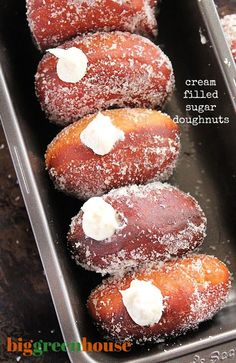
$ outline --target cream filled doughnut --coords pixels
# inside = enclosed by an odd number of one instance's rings
[[[140,268],[134,272],[130,272],[121,277],[111,277],[103,281],[101,285],[94,289],[88,299],[88,311],[104,336],[117,341],[132,341],[141,342],[150,341],[157,342],[161,339],[185,332],[191,328],[196,328],[200,322],[210,319],[224,306],[231,286],[229,270],[223,263],[213,256],[201,255],[194,255],[189,257],[159,264],[147,269]]]
[[[140,184],[155,180],[166,180],[171,174],[176,163],[180,148],[179,129],[177,124],[173,122],[169,116],[158,111],[143,109],[126,109],[106,110],[97,114],[88,116],[62,130],[48,147],[45,158],[47,170],[57,189],[73,195],[81,199],[103,194],[112,189],[131,184]]]
[[[113,190],[101,197],[93,197],[86,202],[79,213],[73,218],[68,235],[69,247],[76,262],[86,269],[102,273],[117,273],[141,265],[148,265],[159,260],[165,260],[175,256],[180,256],[193,250],[202,243],[205,236],[206,226],[206,219],[204,214],[197,202],[193,197],[166,183],[155,182],[142,186],[132,185]],[[108,207],[113,217],[112,221],[107,215]],[[86,224],[86,230],[84,226],[85,221],[89,221],[90,225]],[[105,203],[107,207],[101,208],[101,203]],[[102,234],[107,237],[99,238]]]
[[[75,38],[58,48],[48,51],[39,64],[35,79],[36,93],[43,109],[50,120],[61,125],[65,125],[75,121],[84,116],[111,108],[133,107],[146,108],[162,107],[174,88],[174,77],[171,62],[158,46],[147,39],[139,35],[116,31],[109,33],[97,33]],[[78,48],[79,53],[76,57],[74,48]]]

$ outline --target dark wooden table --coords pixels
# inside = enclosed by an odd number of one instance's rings
[[[65,353],[46,353],[42,356],[37,358],[33,357],[24,357],[19,353],[7,353],[6,348],[6,339],[8,336],[14,338],[20,337],[37,341],[41,339],[45,341],[54,342],[63,342],[50,294],[30,225],[12,163],[3,131],[0,125],[0,297],[0,362],[18,362],[67,363],[70,361]]]

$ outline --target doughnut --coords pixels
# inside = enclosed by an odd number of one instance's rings
[[[221,22],[226,38],[227,41],[232,52],[233,57],[236,63],[236,13],[234,14],[232,14],[224,16],[221,20]]]
[[[47,170],[57,189],[64,191],[81,199],[103,194],[112,189],[131,184],[143,184],[155,180],[166,180],[171,174],[176,163],[180,148],[179,129],[177,124],[173,122],[169,116],[158,111],[143,109],[126,109],[109,110],[94,115],[90,115],[64,128],[56,137],[48,147],[45,157]]]
[[[204,214],[197,202],[193,197],[166,183],[155,182],[145,185],[132,185],[113,190],[101,197],[93,197],[84,203],[81,210],[72,220],[68,235],[68,241],[72,256],[76,263],[87,269],[104,274],[108,273],[112,274],[136,267],[141,264],[148,264],[160,260],[166,260],[176,256],[180,256],[193,250],[201,244],[205,236],[206,226],[206,219]]]
[[[86,0],[82,1],[74,0],[27,0],[27,16],[29,25],[38,46],[42,50],[57,46],[67,40],[77,35],[89,32],[94,32],[103,30],[108,31],[115,30],[128,31],[132,33],[138,33],[149,36],[157,36],[157,24],[155,16],[155,10],[157,6],[158,0],[131,0],[127,1],[113,0]]]
[[[153,266],[149,269],[140,269],[120,277],[116,276],[105,279],[100,286],[96,287],[89,296],[87,304],[89,313],[104,336],[116,341],[132,341],[138,343],[151,341],[156,342],[181,333],[185,333],[189,329],[196,328],[200,322],[211,319],[225,304],[231,285],[229,269],[215,257],[204,255],[194,255],[185,258],[167,262]]]
[[[150,108],[160,107],[164,105],[173,89],[174,85],[174,77],[171,62],[161,49],[149,40],[139,35],[117,31],[109,33],[96,33],[76,38],[66,43],[62,46],[48,51],[39,64],[35,79],[36,93],[43,109],[50,120],[63,126],[87,115],[111,108],[135,107]]]

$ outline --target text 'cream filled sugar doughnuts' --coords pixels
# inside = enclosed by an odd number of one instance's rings
[[[116,273],[128,268],[136,267],[141,264],[149,264],[158,260],[163,260],[182,255],[193,250],[202,243],[205,236],[206,226],[206,219],[204,214],[197,202],[193,197],[168,184],[157,182],[144,185],[134,185],[116,189],[101,197],[90,198],[83,206],[80,212],[72,220],[68,237],[69,244],[73,257],[77,263],[87,269],[103,273]]]
[[[103,30],[107,31],[116,30],[126,31],[152,36],[157,35],[157,23],[155,15],[158,0],[131,0],[127,1],[113,0],[86,0],[82,1],[74,0],[39,0],[27,0],[27,16],[31,31],[40,49],[44,50],[50,47],[54,47],[77,35],[90,32],[94,32]]]
[[[143,109],[114,109],[86,117],[62,130],[48,147],[45,158],[48,172],[57,188],[82,199],[103,194],[109,190],[130,184],[140,184],[155,180],[165,180],[171,174],[176,163],[180,148],[179,129],[177,124],[173,122],[169,116],[158,111]]]
[[[76,121],[83,116],[113,107],[129,107],[152,108],[163,106],[174,87],[174,77],[171,62],[161,49],[149,40],[139,35],[116,31],[109,33],[97,33],[75,38],[74,40],[67,42],[60,48],[50,49],[39,64],[36,76],[36,93],[43,109],[50,120],[56,123],[63,125]]]
[[[105,336],[118,341],[133,341],[140,342],[151,341],[158,342],[159,339],[186,332],[189,328],[196,328],[200,322],[212,318],[214,314],[224,306],[231,286],[229,271],[223,263],[213,256],[201,255],[194,255],[189,257],[159,264],[147,270],[141,268],[135,272],[131,272],[121,277],[111,277],[103,281],[101,285],[94,289],[88,300],[88,309],[92,317]]]

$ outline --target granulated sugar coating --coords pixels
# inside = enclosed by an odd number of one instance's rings
[[[174,256],[180,256],[193,250],[201,244],[205,236],[206,228],[206,219],[204,214],[197,202],[193,197],[166,183],[155,182],[144,186],[133,185],[113,190],[102,197],[106,202],[112,205],[120,219],[120,227],[112,237],[99,242],[87,237],[84,233],[82,226],[83,212],[81,211],[72,219],[68,239],[72,255],[76,262],[86,269],[102,273],[103,275],[107,273],[122,273],[128,269],[142,265],[148,265],[159,260],[167,260]]]
[[[142,268],[121,277],[117,276],[109,278],[103,281],[101,285],[95,288],[92,292],[88,300],[88,309],[96,324],[103,334],[110,339],[117,341],[132,341],[139,343],[150,341],[156,343],[170,337],[185,332],[191,328],[196,328],[200,322],[210,319],[224,306],[231,286],[230,274],[227,268],[223,263],[213,256],[201,255],[195,255],[155,265],[146,269]],[[164,305],[163,313],[159,322],[150,326],[141,326],[135,323],[131,318],[123,303],[120,291],[129,288],[131,281],[136,280],[149,281],[161,291],[163,297]]]
[[[80,137],[81,133],[91,122],[96,116],[92,115],[74,123],[61,131],[48,147],[46,154],[46,164],[49,174],[57,189],[61,190],[81,199],[86,199],[97,195],[101,195],[112,189],[131,184],[145,184],[150,181],[165,180],[171,175],[176,163],[180,148],[179,130],[178,125],[173,122],[170,117],[158,111],[143,109],[116,109],[114,110],[103,111],[103,115],[110,118],[115,126],[124,133],[124,139],[117,142],[109,153],[103,156],[98,155],[82,143]]]
[[[236,14],[229,14],[231,15],[226,15],[225,17],[221,19],[221,23],[223,27],[223,29],[225,33],[226,38],[233,55],[233,57],[236,63]]]
[[[119,30],[151,36],[157,36],[157,22],[155,16],[155,11],[158,1],[156,0],[143,0],[139,1],[133,0],[126,1],[116,0],[64,0],[56,1],[46,0],[42,1],[36,0],[27,0],[27,16],[29,25],[39,48],[43,50],[48,48],[57,46],[77,35],[89,32]]]
[[[65,43],[62,47],[66,49],[76,47],[82,50],[88,59],[87,73],[78,83],[67,83],[59,79],[56,68],[58,59],[52,54],[47,53],[39,64],[36,76],[36,93],[43,109],[51,121],[63,125],[73,122],[86,115],[109,108],[134,107],[149,108],[162,107],[172,92],[174,85],[174,77],[171,62],[161,49],[149,40],[139,35],[116,31],[109,33],[97,33],[75,38],[74,40]]]

